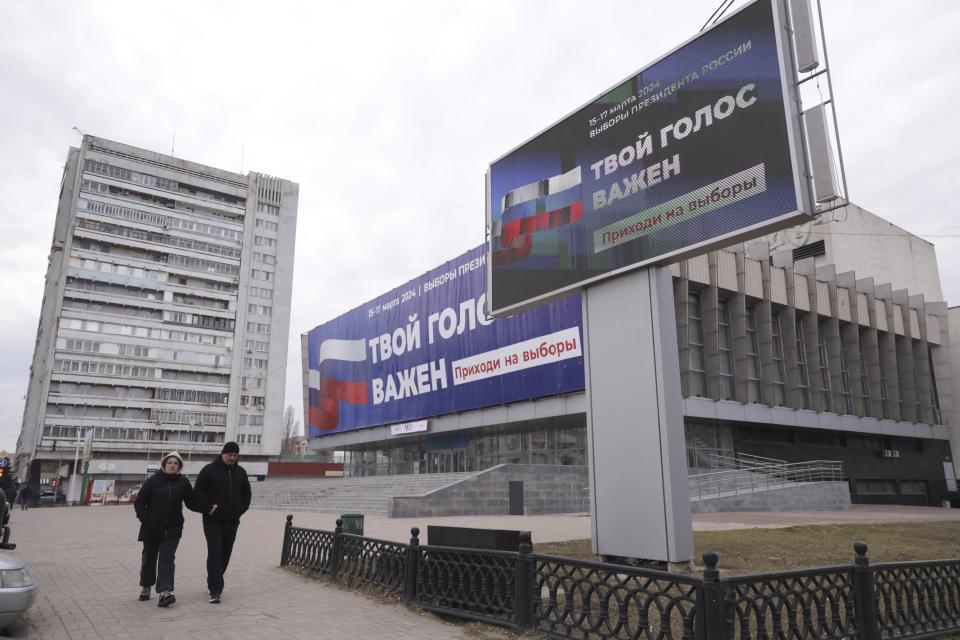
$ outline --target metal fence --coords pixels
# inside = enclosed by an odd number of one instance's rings
[[[793,463],[780,460],[738,453],[735,457],[711,455],[711,459],[716,465],[717,471],[693,474],[688,477],[690,497],[699,498],[739,494],[786,487],[802,483],[831,481],[832,482],[846,480],[842,462],[821,460]]]
[[[716,553],[705,553],[702,575],[685,575],[632,566],[594,562],[532,553],[530,533],[522,531],[517,552],[469,549],[419,545],[419,528],[413,527],[409,545],[343,533],[339,518],[334,533],[294,527],[288,514],[283,537],[281,564],[335,581],[367,585],[400,595],[406,602],[425,609],[520,630],[531,628],[557,639],[760,640],[880,640],[942,637],[960,632],[960,559],[869,565],[865,543],[854,543],[855,557],[852,565],[720,578]]]

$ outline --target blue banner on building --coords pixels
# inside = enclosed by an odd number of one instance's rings
[[[309,436],[315,436],[401,422],[585,389],[580,325],[581,301],[577,294],[497,321],[485,318],[485,251],[483,245],[374,300],[308,332]]]

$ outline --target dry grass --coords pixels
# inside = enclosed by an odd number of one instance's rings
[[[869,545],[868,557],[872,563],[960,558],[960,521],[893,524],[798,526],[785,528],[698,532],[694,534],[697,563],[702,564],[701,556],[705,551],[714,550],[719,554],[721,575],[780,571],[838,564],[852,564],[854,556],[853,543],[860,539]],[[567,542],[535,544],[535,552],[595,561],[600,559],[591,553],[591,540],[576,540]]]

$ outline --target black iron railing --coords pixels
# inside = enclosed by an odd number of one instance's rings
[[[404,601],[422,608],[519,630],[533,628],[556,639],[761,640],[878,640],[940,637],[960,632],[960,560],[868,564],[866,544],[856,542],[853,565],[720,578],[717,553],[705,552],[703,575],[685,575],[636,567],[533,554],[529,531],[521,533],[518,551],[495,551],[419,545],[419,528],[412,528],[409,545],[343,533],[340,519],[333,533],[294,527],[288,514],[280,563],[333,580],[368,585],[402,595]]]

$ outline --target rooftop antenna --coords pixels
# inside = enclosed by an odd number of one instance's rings
[[[79,135],[80,135],[82,139],[86,134],[82,131],[76,126],[73,126],[72,129]]]
[[[173,156],[174,154],[175,144],[176,132],[174,128],[173,132],[171,146],[171,154],[169,155]]]
[[[244,142],[245,141],[241,140],[241,157],[240,174],[242,175],[244,171],[244,165],[245,151]]]

